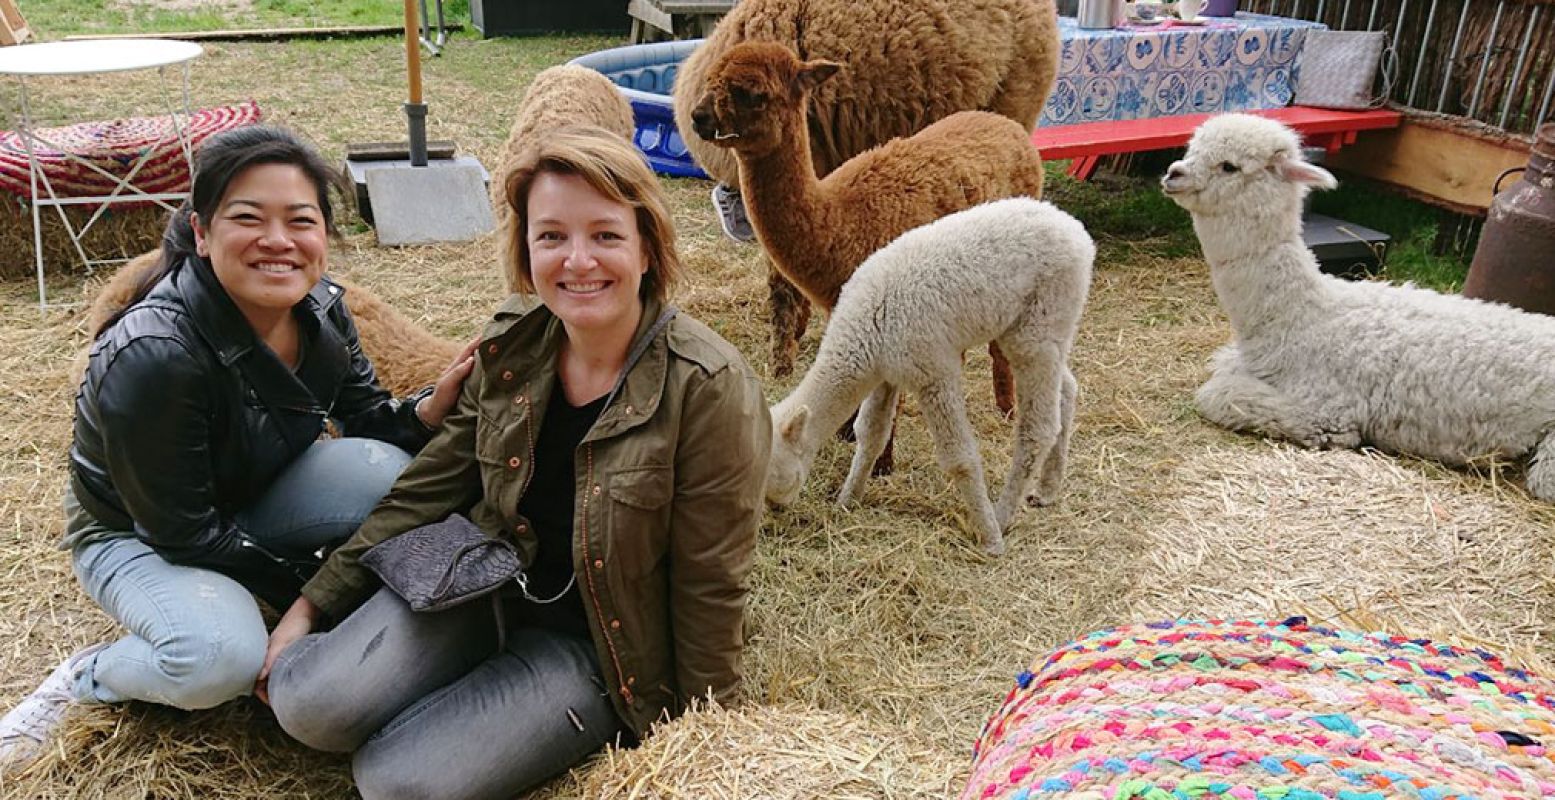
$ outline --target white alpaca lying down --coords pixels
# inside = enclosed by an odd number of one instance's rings
[[[842,290],[812,366],[793,393],[773,408],[773,451],[767,479],[767,499],[780,506],[796,499],[818,448],[863,400],[855,425],[858,445],[839,500],[846,507],[858,498],[873,462],[887,441],[899,391],[915,391],[934,438],[939,464],[959,489],[985,550],[995,554],[1003,551],[1002,531],[1008,526],[1040,464],[1041,470],[1033,500],[1041,505],[1056,501],[1063,473],[1078,385],[1066,364],[1088,292],[1096,248],[1080,222],[1049,204],[1024,197],[983,204],[909,231],[865,260]],[[977,444],[967,416],[962,374],[962,352],[996,339],[1011,363],[1017,384],[1017,441],[997,512],[989,500]]]
[[[1531,456],[1526,485],[1535,497],[1555,501],[1555,318],[1410,286],[1349,282],[1323,275],[1301,239],[1300,201],[1311,185],[1331,189],[1336,183],[1328,172],[1301,160],[1296,134],[1276,122],[1248,115],[1224,115],[1204,123],[1195,134],[1184,160],[1174,163],[1162,183],[1167,195],[1190,212],[1221,304],[1230,318],[1235,339],[1214,356],[1212,377],[1196,394],[1201,415],[1227,428],[1286,438],[1308,447],[1357,447],[1363,443],[1460,465],[1489,455],[1511,460]]]

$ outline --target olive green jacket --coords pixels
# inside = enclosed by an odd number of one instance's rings
[[[573,563],[601,668],[620,718],[640,737],[663,714],[678,715],[688,701],[712,693],[720,702],[731,702],[739,684],[746,584],[762,509],[762,489],[770,448],[770,421],[760,384],[737,350],[704,325],[681,314],[668,325],[629,372],[621,391],[585,436],[576,453]],[[516,510],[531,476],[534,442],[556,379],[556,359],[564,334],[560,321],[531,297],[515,295],[502,305],[483,334],[474,371],[466,381],[458,405],[354,536],[335,552],[302,592],[336,621],[345,617],[381,585],[358,559],[373,543],[462,511],[489,535],[506,537],[531,564],[538,547],[536,536]],[[636,337],[643,337],[661,313],[651,302],[645,309]]]

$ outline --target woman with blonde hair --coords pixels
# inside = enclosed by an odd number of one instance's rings
[[[657,719],[678,714],[696,697],[732,701],[740,680],[745,581],[752,555],[771,435],[761,386],[738,352],[714,332],[666,304],[679,272],[670,217],[658,182],[631,145],[600,129],[572,129],[546,138],[511,176],[505,192],[516,215],[513,276],[525,291],[502,304],[480,340],[475,368],[454,411],[351,541],[335,552],[274,630],[266,670],[272,707],[287,732],[316,749],[354,752],[353,771],[363,797],[508,798],[569,767],[611,740],[640,738]],[[517,548],[526,581],[509,583],[497,603],[470,602],[441,611],[417,613],[359,561],[368,548],[414,529],[464,522]],[[310,633],[328,618],[339,622],[328,632]]]

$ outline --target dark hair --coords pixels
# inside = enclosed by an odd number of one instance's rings
[[[141,300],[167,275],[191,260],[208,269],[208,259],[198,256],[191,215],[196,213],[208,224],[214,217],[231,181],[250,167],[269,164],[291,165],[301,169],[315,186],[326,229],[331,235],[337,235],[329,193],[330,186],[342,189],[342,176],[310,146],[289,130],[271,125],[251,125],[222,132],[202,141],[195,154],[191,196],[172,213],[162,237],[160,261],[140,280],[128,301],[93,332],[94,338],[111,328],[124,313]]]

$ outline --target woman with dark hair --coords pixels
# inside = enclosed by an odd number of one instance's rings
[[[287,732],[315,748],[352,753],[357,788],[364,798],[506,798],[570,767],[609,741],[643,737],[652,723],[710,695],[727,704],[739,696],[745,601],[771,435],[762,387],[735,347],[667,303],[680,266],[664,192],[638,152],[619,136],[595,128],[551,132],[517,167],[504,188],[515,215],[508,268],[525,294],[509,297],[483,332],[474,372],[445,424],[349,542],[336,550],[272,633],[270,691],[275,716]],[[442,611],[418,613],[359,561],[369,547],[427,525],[506,540],[521,554],[525,582],[509,581],[494,602],[468,602]]]
[[[132,302],[97,331],[77,398],[63,543],[84,590],[129,633],[70,655],[34,692],[0,721],[0,765],[24,759],[42,744],[68,704],[145,700],[187,709],[208,708],[254,690],[269,639],[255,595],[277,609],[287,609],[327,552],[353,532],[450,410],[473,363],[467,350],[437,381],[414,397],[398,401],[380,388],[359,343],[339,286],[323,276],[334,219],[329,193],[336,174],[298,137],[278,127],[252,125],[206,139],[197,153],[191,197],[171,218],[163,239],[161,262],[140,286]]]

